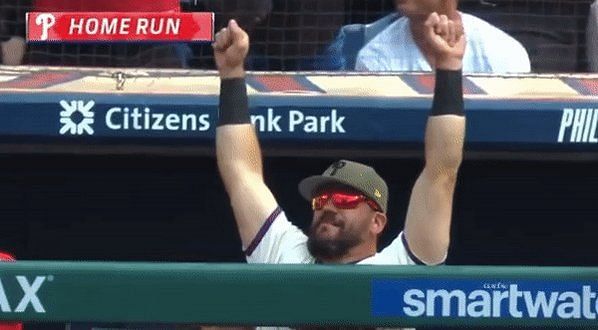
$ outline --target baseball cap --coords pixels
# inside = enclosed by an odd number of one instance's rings
[[[361,192],[368,198],[377,203],[383,213],[387,213],[388,195],[388,188],[386,183],[372,167],[357,162],[346,160],[339,160],[331,165],[324,171],[322,175],[311,176],[304,179],[300,182],[298,187],[300,193],[306,200],[310,201],[319,189],[327,185],[338,184],[347,186]]]

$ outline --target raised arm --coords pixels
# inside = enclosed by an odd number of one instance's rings
[[[219,123],[216,134],[216,144],[217,162],[220,174],[229,195],[243,244],[246,248],[256,235],[266,219],[277,208],[277,202],[264,182],[262,170],[262,157],[259,143],[248,112],[248,101],[245,80],[244,62],[249,48],[249,37],[233,19],[227,27],[218,32],[213,45],[216,63],[221,80]]]
[[[425,136],[425,166],[412,191],[408,209],[404,233],[411,250],[420,260],[428,264],[437,264],[443,262],[447,254],[450,238],[450,230],[454,190],[458,172],[462,159],[465,130],[465,117],[463,111],[462,72],[462,61],[465,48],[465,37],[460,34],[461,27],[458,21],[450,20],[446,16],[433,13],[426,23],[426,40],[435,52],[436,82],[433,104],[427,124]]]

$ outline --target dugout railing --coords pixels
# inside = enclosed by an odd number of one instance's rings
[[[219,325],[322,326],[467,326],[471,327],[494,326],[533,326],[545,328],[569,327],[592,328],[598,326],[598,268],[478,267],[406,267],[349,265],[345,266],[139,263],[53,262],[17,262],[0,264],[0,302],[2,307],[1,320],[64,322],[186,323]]]

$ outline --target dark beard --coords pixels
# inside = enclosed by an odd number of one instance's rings
[[[335,239],[322,239],[317,237],[316,230],[322,220],[326,215],[323,215],[317,223],[317,225],[310,227],[307,244],[310,254],[319,260],[334,259],[339,258],[347,254],[351,248],[358,245],[361,241],[359,237],[353,233],[349,233],[343,232],[344,226],[341,227],[341,234],[339,238]]]

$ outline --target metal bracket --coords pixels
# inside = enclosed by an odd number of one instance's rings
[[[125,73],[121,71],[116,72],[112,73],[111,77],[115,79],[116,81],[116,90],[122,91],[123,89],[124,91],[124,85],[126,81],[126,79],[130,77]]]

